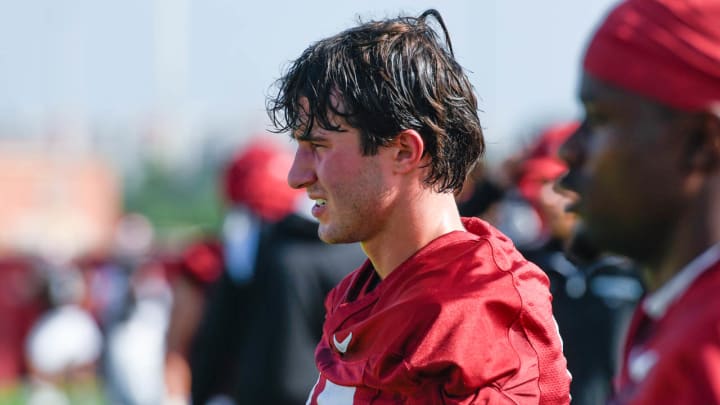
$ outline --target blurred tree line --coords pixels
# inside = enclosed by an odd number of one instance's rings
[[[199,168],[179,171],[156,161],[148,160],[143,164],[141,176],[125,188],[123,204],[126,212],[133,212],[145,215],[154,226],[157,240],[162,245],[179,243],[200,235],[217,233],[221,225],[223,213],[223,204],[220,197],[218,175],[218,168],[213,165],[203,165]]]

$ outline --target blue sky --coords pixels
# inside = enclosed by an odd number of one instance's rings
[[[242,120],[264,123],[264,102],[269,87],[286,63],[299,55],[308,44],[353,25],[359,15],[366,19],[397,15],[403,11],[416,15],[429,6],[438,9],[445,19],[459,60],[469,72],[480,99],[481,116],[491,148],[504,148],[527,127],[553,119],[573,118],[579,111],[575,96],[581,52],[592,30],[615,0],[559,0],[540,2],[514,0],[450,0],[446,1],[368,0],[361,2],[324,1],[152,0],[97,1],[85,0],[0,0],[0,120],[18,121],[44,119],[52,115],[75,114],[95,122],[139,119],[160,109],[189,114],[203,122]]]

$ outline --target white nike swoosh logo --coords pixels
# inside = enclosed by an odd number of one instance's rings
[[[333,334],[333,342],[337,350],[341,353],[345,353],[352,338],[352,332],[350,332],[346,338],[341,342],[338,342],[338,341],[335,334]]]

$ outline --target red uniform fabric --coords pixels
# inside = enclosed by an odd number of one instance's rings
[[[0,259],[0,388],[19,383],[27,371],[26,359],[24,355],[24,348],[27,337],[33,325],[47,308],[42,292],[44,283],[30,259],[19,257],[8,257]]]
[[[683,110],[701,110],[718,105],[720,99],[720,0],[629,0],[623,2],[611,12],[594,36],[588,48],[584,61],[584,69],[598,79],[659,101],[669,106]]]
[[[326,297],[327,314],[321,340],[316,351],[316,362],[321,375],[309,398],[309,404],[564,404],[569,403],[570,380],[556,325],[552,316],[548,279],[542,271],[522,257],[509,239],[481,219],[463,219],[467,232],[453,232],[442,236],[428,244],[381,281],[368,261],[347,277]]]
[[[675,302],[671,304],[660,319],[654,319],[646,313],[642,304],[637,310],[629,331],[621,370],[616,382],[616,394],[611,404],[637,405],[656,404],[691,405],[720,403],[720,294],[720,262],[716,262],[704,271]]]

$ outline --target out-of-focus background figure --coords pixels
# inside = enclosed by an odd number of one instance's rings
[[[494,221],[517,245],[525,257],[544,270],[550,279],[553,298],[553,310],[564,344],[564,351],[572,377],[571,392],[574,404],[605,404],[611,390],[611,381],[617,371],[622,339],[628,326],[632,312],[643,293],[643,287],[637,270],[629,260],[616,256],[603,255],[573,231],[577,220],[575,214],[566,212],[565,208],[575,197],[571,193],[558,191],[555,181],[567,171],[567,167],[558,154],[559,148],[579,127],[578,121],[551,124],[539,132],[528,148],[511,157],[505,166],[510,173],[505,175],[513,181],[494,209]]]
[[[581,218],[579,232],[596,247],[632,258],[641,269],[647,292],[634,313],[624,344],[621,364],[610,403],[616,405],[677,404],[720,404],[720,188],[720,4],[718,0],[695,1],[673,0],[626,0],[618,3],[599,23],[597,30],[590,38],[583,59],[578,94],[585,113],[580,128],[561,146],[560,153],[569,169],[559,184],[577,195],[577,201],[567,207]]]
[[[206,235],[200,240],[191,244],[171,266],[174,270],[173,284],[174,301],[167,339],[167,351],[165,367],[165,379],[170,401],[185,403],[191,399],[191,386],[208,395],[193,403],[206,403],[213,397],[226,394],[229,388],[226,384],[223,392],[218,388],[221,380],[230,378],[230,367],[235,364],[228,359],[241,343],[233,332],[243,320],[244,313],[256,310],[250,307],[249,298],[256,271],[257,253],[263,229],[289,215],[297,203],[299,193],[288,186],[285,179],[291,160],[290,151],[273,140],[270,133],[257,135],[229,157],[217,180],[225,208],[225,215],[218,235]],[[199,372],[195,363],[208,364],[207,368]]]
[[[30,381],[27,403],[33,405],[63,403],[68,401],[61,389],[68,382],[81,386],[94,383],[102,347],[102,337],[99,326],[88,310],[82,307],[82,301],[86,294],[84,281],[79,270],[70,266],[60,268],[51,268],[46,270],[49,276],[48,293],[50,309],[37,319],[29,333],[25,346],[25,354],[28,362]]]
[[[317,224],[309,214],[310,201],[304,193],[289,187],[285,179],[292,160],[291,152],[275,139],[279,135],[265,134],[252,140],[231,158],[223,174],[222,182],[227,211],[221,233],[217,238],[190,247],[180,264],[181,274],[174,283],[176,301],[168,335],[168,352],[166,366],[166,380],[171,399],[185,403],[191,394],[193,404],[219,403],[255,404],[303,404],[315,381],[314,350],[320,336],[324,310],[323,302],[326,294],[343,277],[362,263],[364,256],[358,245],[329,246],[321,242],[317,235]]]
[[[572,197],[558,193],[555,189],[555,182],[567,169],[557,154],[559,147],[564,141],[579,126],[574,122],[551,125],[540,131],[528,148],[509,158],[510,162],[506,163],[512,183],[498,211],[496,220],[502,230],[516,242],[526,255],[537,249],[542,249],[547,246],[553,246],[555,250],[561,251],[564,243],[570,238],[575,222],[575,215],[565,212],[565,207]]]

